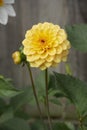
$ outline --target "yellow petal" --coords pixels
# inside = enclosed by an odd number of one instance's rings
[[[66,49],[65,51],[63,51],[61,55],[63,56],[61,57],[64,57],[68,55],[69,53],[68,49],[67,51]]]
[[[57,40],[53,43],[53,47],[57,47],[58,45],[58,41]]]
[[[55,30],[56,28],[58,32],[60,30],[60,26],[59,25],[55,25]]]
[[[57,37],[58,44],[61,44],[64,40],[59,34]]]
[[[36,63],[35,62],[31,62],[30,65],[32,67],[36,67]]]
[[[44,53],[44,50],[41,50],[37,51],[38,54],[40,54]]]
[[[29,29],[26,33],[25,38],[28,38],[32,36],[32,33]]]
[[[40,59],[36,61],[35,62],[38,67],[42,65],[45,61],[44,59]]]
[[[61,45],[63,50],[66,50],[67,48],[66,42],[63,42]]]
[[[54,67],[55,67],[59,64],[54,62],[53,62],[52,65]]]
[[[52,62],[46,62],[45,65],[48,69],[52,64]]]
[[[67,39],[67,37],[66,32],[62,29],[60,29],[57,35],[57,39],[60,44]]]
[[[67,61],[67,57],[62,57],[62,61],[65,62]]]
[[[29,45],[29,41],[26,39],[22,41],[22,43],[23,45],[28,47]]]
[[[57,54],[61,54],[62,50],[62,47],[60,46],[58,46],[56,50]]]
[[[30,55],[37,53],[35,51],[35,50],[28,48],[25,47],[23,51],[25,53],[23,54]]]
[[[56,55],[54,59],[54,62],[59,63],[61,62],[61,55]]]
[[[70,42],[67,40],[66,44],[68,49],[72,48],[71,47]]]
[[[64,29],[60,29],[58,33],[64,40],[67,39],[67,35]]]
[[[40,55],[36,54],[34,55],[28,55],[27,57],[27,61],[32,62],[39,59],[40,57]]]
[[[42,70],[45,70],[47,68],[44,64],[40,66],[41,71]]]
[[[40,55],[41,60],[42,59],[44,59],[48,56],[48,52],[44,52],[44,53]]]
[[[54,56],[49,56],[48,54],[48,57],[46,59],[47,62],[51,62],[54,58]]]
[[[49,55],[53,56],[54,55],[56,54],[56,49],[54,48],[50,48],[48,51]]]
[[[33,55],[34,54],[37,52],[33,49],[30,49],[29,52],[29,54]]]

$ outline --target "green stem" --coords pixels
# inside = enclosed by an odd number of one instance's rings
[[[36,102],[39,113],[41,121],[42,119],[43,121],[42,114],[39,103],[37,96],[37,95],[34,83],[32,74],[31,69],[28,62],[27,64],[26,62],[26,66],[27,65],[30,76],[31,81],[33,90],[34,95]]]
[[[84,130],[84,128],[81,122],[80,126],[82,130]]]
[[[52,124],[50,116],[49,106],[48,93],[48,70],[46,68],[45,73],[45,77],[46,89],[46,104],[47,114],[49,126],[49,129],[52,130]]]
[[[84,130],[84,128],[82,122],[82,120],[84,119],[80,118],[80,126],[82,130]]]

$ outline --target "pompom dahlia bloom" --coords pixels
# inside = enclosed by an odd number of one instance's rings
[[[26,56],[27,60],[30,64],[31,67],[38,67],[42,70],[43,70],[52,66],[54,66],[58,64],[62,61],[66,61],[67,60],[67,56],[69,52],[70,46],[70,44],[68,40],[67,41],[67,36],[66,32],[57,25],[55,25],[51,23],[46,22],[44,23],[40,23],[36,25],[34,25],[31,29],[26,32],[25,39],[23,41],[24,49],[23,51]]]
[[[16,14],[11,4],[15,3],[14,2],[14,0],[0,0],[0,23],[4,25],[6,25],[8,21],[8,16],[14,16],[12,17],[16,16]]]

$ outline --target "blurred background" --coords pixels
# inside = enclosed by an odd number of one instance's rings
[[[29,84],[29,77],[27,73],[26,67],[18,66],[14,65],[11,56],[14,51],[18,50],[18,49],[21,45],[22,41],[24,38],[25,32],[32,27],[32,25],[36,24],[39,22],[44,22],[46,21],[51,22],[55,24],[59,24],[62,28],[63,27],[68,24],[69,25],[80,23],[86,23],[87,21],[87,0],[15,0],[14,8],[17,16],[13,18],[11,17],[9,17],[9,21],[7,25],[5,26],[0,24],[0,74],[4,75],[6,77],[13,79],[13,81],[18,87],[22,87],[28,84]],[[83,54],[77,51],[72,48],[70,54],[69,61],[70,59],[71,66],[75,76],[78,76],[79,78],[87,81],[87,73],[86,69],[87,63],[87,54]],[[64,66],[62,63],[60,66],[53,70],[55,70],[64,73]],[[37,72],[36,69],[33,69],[34,76],[35,76]]]
[[[39,23],[40,22],[46,22],[44,21],[55,23],[53,24],[58,24],[62,27],[64,28],[65,25],[70,25],[75,24],[86,23],[87,21],[87,0],[15,0],[14,8],[16,12],[16,17],[9,17],[9,20],[7,25],[5,26],[0,24],[0,74],[3,75],[8,78],[11,78],[16,86],[20,88],[20,87],[24,87],[31,83],[30,82],[29,76],[27,72],[27,68],[20,65],[16,65],[13,63],[12,56],[11,56],[14,51],[18,50],[21,45],[25,35],[25,32],[29,29],[35,24]],[[86,72],[87,64],[87,55],[85,52],[84,54],[79,52],[72,48],[70,52],[69,60],[70,62],[71,67],[73,71],[74,76],[76,76],[83,80],[87,81],[87,70]],[[60,115],[63,111],[64,108],[58,107],[54,105],[51,105],[50,110],[51,108],[51,115],[55,117],[60,117]],[[25,109],[35,116],[36,115],[38,115],[38,112],[36,107],[35,106],[33,110],[31,106],[24,108]],[[53,68],[50,70],[54,70],[58,72],[65,73],[64,64],[62,63],[57,68]],[[70,115],[67,116],[74,118],[72,117],[76,114],[73,114],[74,110],[72,106],[69,107],[71,108],[66,109],[66,113]],[[39,70],[39,69],[32,68],[33,74],[33,75],[35,78],[37,74]],[[45,113],[45,111],[42,112]],[[72,111],[73,109],[73,113]]]

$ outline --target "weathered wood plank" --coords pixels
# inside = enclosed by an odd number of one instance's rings
[[[83,14],[83,12],[85,16],[85,13],[84,13],[86,9],[86,7],[85,9],[87,1],[79,0],[68,0],[68,10],[69,8],[68,15],[69,13],[68,17],[69,16],[68,20],[68,24],[77,24],[84,23],[85,21]],[[70,60],[72,65],[73,71],[75,76],[79,77],[79,78],[84,80],[87,81],[87,71],[86,73],[87,59],[86,61],[87,57],[87,54],[84,54],[73,49],[72,49],[70,57]]]
[[[28,73],[26,67],[23,67],[14,65],[14,64],[11,57],[12,52],[13,52],[18,49],[21,45],[22,40],[24,39],[24,35],[27,29],[31,28],[33,24],[37,24],[38,22],[42,22],[46,21],[61,25],[62,27],[67,24],[73,24],[78,23],[87,22],[86,13],[87,15],[85,8],[87,1],[87,0],[42,0],[17,0],[14,6],[17,14],[16,18],[9,18],[9,22],[7,26],[0,25],[0,74],[2,74],[6,76],[7,77],[11,77],[14,81],[15,84],[20,87],[30,84],[30,81]],[[70,60],[72,64],[73,72],[74,70],[74,75],[78,76],[82,79],[86,80],[87,82],[87,71],[86,73],[87,59],[86,61],[87,54],[82,54],[72,49],[70,56]],[[56,116],[56,115],[60,117],[62,113],[62,109],[57,107],[54,104],[53,107],[49,108],[51,109],[51,114],[52,116]],[[54,70],[60,72],[64,72],[64,64],[62,64],[58,67],[50,70]],[[32,68],[33,72],[35,78],[39,70],[33,69]],[[37,117],[38,113],[37,109],[35,109],[32,111],[32,115],[34,111],[34,116],[36,115]],[[69,118],[74,116],[69,115]],[[31,111],[32,109],[29,105],[30,109]],[[43,113],[45,113],[45,110],[43,110]],[[26,110],[27,108],[29,112],[29,110],[27,107]],[[67,110],[68,112],[68,107]],[[61,113],[60,111],[61,109]]]
[[[80,23],[84,22],[85,13],[84,9],[86,0],[84,2],[81,0],[80,1],[76,0],[33,0],[22,0],[20,1],[16,1],[15,5],[14,6],[17,14],[16,18],[9,18],[9,22],[7,26],[0,25],[0,53],[1,65],[0,63],[1,68],[0,73],[12,78],[13,78],[15,83],[19,86],[25,86],[29,82],[30,84],[30,80],[28,78],[28,74],[26,68],[22,68],[17,66],[13,64],[13,62],[11,58],[11,53],[16,50],[21,46],[21,43],[24,38],[24,35],[27,29],[31,28],[33,24],[37,24],[38,22],[42,22],[46,21],[61,25],[62,27],[67,24]],[[70,58],[72,62],[72,65],[74,72],[75,75],[80,77],[81,79],[85,79],[86,81],[87,74],[85,70],[87,65],[86,58],[87,55],[86,54],[82,54],[74,50],[72,50],[71,53]],[[64,72],[64,64],[62,64],[58,67],[50,70],[54,70]],[[33,69],[34,75],[38,73],[39,72],[35,69]],[[83,14],[84,12],[84,16]]]

